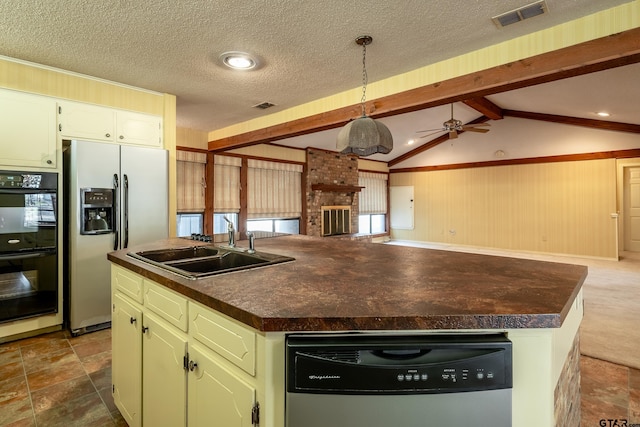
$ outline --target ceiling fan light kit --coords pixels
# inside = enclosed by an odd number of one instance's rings
[[[367,156],[378,153],[387,154],[393,149],[393,139],[390,131],[384,124],[366,116],[365,106],[367,81],[366,62],[366,46],[372,43],[372,36],[361,36],[355,39],[357,44],[363,47],[363,86],[361,102],[362,110],[362,116],[356,119],[351,121],[340,130],[337,139],[337,149],[340,153],[345,154],[353,153],[362,156]]]

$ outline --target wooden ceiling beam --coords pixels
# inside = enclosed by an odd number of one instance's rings
[[[640,62],[640,28],[635,28],[630,30],[484,70],[372,100],[366,103],[366,111],[371,111],[370,117],[379,118],[414,111],[463,100],[530,86]],[[312,133],[342,126],[352,119],[360,116],[361,111],[360,103],[349,106],[257,130],[209,142],[208,147],[211,152],[274,141],[294,136]]]
[[[503,112],[504,116],[516,117],[526,119],[578,126],[598,129],[611,131],[615,131],[633,133],[640,133],[640,125],[625,123],[600,120],[548,114],[505,109]]]
[[[490,119],[495,120],[499,120],[503,118],[502,108],[501,108],[491,101],[484,97],[477,97],[461,101],[468,106],[474,109]]]

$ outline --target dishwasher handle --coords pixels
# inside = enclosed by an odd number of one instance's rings
[[[371,354],[377,357],[388,360],[401,361],[406,361],[415,359],[423,356],[429,353],[431,349],[412,348],[414,349],[394,349],[372,350]]]

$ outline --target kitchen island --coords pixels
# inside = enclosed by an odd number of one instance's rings
[[[586,267],[511,258],[299,236],[285,236],[257,241],[257,250],[292,257],[296,261],[194,280],[190,280],[127,256],[126,252],[195,245],[199,243],[181,239],[171,239],[108,254],[112,267],[114,350],[114,397],[122,413],[129,411],[147,424],[153,414],[137,413],[137,403],[124,410],[120,393],[127,394],[133,386],[142,397],[159,389],[159,385],[120,385],[116,383],[119,367],[131,365],[131,351],[122,351],[125,325],[152,333],[156,324],[178,335],[184,351],[190,355],[184,361],[190,377],[181,380],[189,391],[186,408],[191,426],[207,412],[207,400],[196,388],[199,378],[233,377],[249,397],[248,414],[256,401],[260,404],[260,426],[284,427],[284,341],[287,333],[359,331],[386,333],[398,332],[453,333],[504,332],[513,343],[513,426],[570,425],[579,413],[579,377],[577,332],[582,316],[582,285],[587,273]],[[155,363],[144,358],[160,352],[140,347],[141,374]],[[142,341],[141,346],[152,340],[137,338],[132,331],[130,339]],[[231,388],[226,384],[214,392],[219,394]],[[201,359],[212,361],[208,372]],[[244,414],[244,425],[250,425],[251,417]],[[216,410],[232,406],[229,399]],[[238,242],[246,248],[248,242]]]

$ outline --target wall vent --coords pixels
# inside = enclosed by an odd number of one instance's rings
[[[275,104],[268,102],[263,102],[259,104],[253,106],[254,108],[263,109],[263,110],[274,106]]]
[[[537,16],[548,13],[548,9],[545,0],[538,1],[508,12],[492,17],[493,21],[498,28],[500,28]]]

